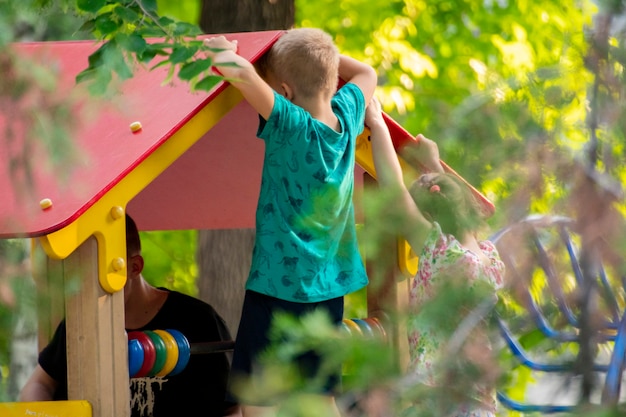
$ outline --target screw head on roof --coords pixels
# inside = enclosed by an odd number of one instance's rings
[[[48,209],[48,208],[52,207],[52,203],[51,199],[47,198],[45,198],[40,201],[40,207],[44,210]]]
[[[142,126],[141,122],[137,121],[130,123],[130,130],[134,133],[140,131],[142,128]]]

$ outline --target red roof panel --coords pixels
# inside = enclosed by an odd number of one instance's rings
[[[27,137],[24,133],[15,135],[10,147],[8,131],[10,114],[0,114],[0,129],[7,144],[0,149],[0,237],[39,236],[58,230],[72,222],[165,142],[208,103],[223,91],[225,84],[221,84],[209,93],[191,93],[187,84],[177,82],[162,86],[166,76],[166,68],[151,70],[139,69],[133,78],[122,83],[118,91],[109,101],[90,99],[76,107],[89,110],[86,117],[67,120],[78,125],[71,140],[77,152],[76,158],[70,159],[71,163],[54,164],[55,152],[45,150],[41,143],[29,138],[33,148],[29,153],[30,170],[11,171],[21,147],[27,146]],[[57,100],[68,100],[82,88],[74,83],[75,76],[87,66],[87,57],[99,46],[91,41],[67,42],[21,43],[11,46],[20,57],[28,57],[48,67],[57,76],[58,86],[53,96]],[[231,146],[228,167],[246,169],[237,175],[245,179],[248,166],[254,168],[258,177],[263,154],[258,140],[252,141],[256,132],[256,114],[244,102],[235,107],[229,120],[238,137],[216,138],[217,146]],[[217,178],[227,188],[229,172],[221,173],[213,170],[191,175],[184,184],[173,184],[165,178],[157,182],[174,192],[164,203],[157,205],[146,196],[159,193],[158,188],[150,187],[142,198],[147,202],[142,206],[133,203],[134,212],[163,210],[168,203],[180,208],[182,201],[178,197],[183,191],[200,198],[199,203],[188,208],[207,207],[202,199],[210,199],[213,193],[195,188]],[[229,38],[238,40],[240,54],[255,62],[283,32],[278,31],[227,34]],[[239,140],[251,142],[255,152],[240,161],[233,161],[232,152],[245,146]],[[162,228],[200,228],[188,217],[183,227],[171,219],[169,209],[167,217],[170,222]],[[139,133],[132,133],[129,126],[134,121],[141,121],[143,128]],[[52,207],[43,211],[39,202],[45,198],[52,200]],[[207,157],[207,163],[221,150],[212,149]],[[193,156],[177,165],[189,166]],[[249,226],[235,222],[224,226]],[[248,203],[253,207],[256,203],[256,196]],[[160,229],[154,222],[145,221]],[[210,140],[206,135],[200,141]],[[17,132],[24,128],[18,125]],[[196,162],[203,163],[200,157]],[[204,218],[212,214],[205,213]]]

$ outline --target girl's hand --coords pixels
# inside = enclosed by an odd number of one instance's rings
[[[427,169],[430,172],[436,172],[443,173],[444,171],[440,161],[439,149],[437,143],[427,138],[421,134],[418,134],[415,142],[410,142],[402,148],[401,154],[412,166],[420,165]]]
[[[380,125],[385,123],[383,118],[382,113],[381,105],[379,101],[376,97],[373,97],[366,109],[365,118],[365,125],[371,128],[375,126]]]

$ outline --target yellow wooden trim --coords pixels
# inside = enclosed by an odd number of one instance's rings
[[[98,242],[99,280],[104,290],[110,293],[122,290],[126,280],[125,260],[126,256],[125,232],[124,221],[117,221],[124,218],[123,214],[128,202],[149,184],[223,118],[243,98],[236,88],[229,86],[212,100],[184,125],[168,140],[160,146],[77,219],[62,229],[39,238],[47,255],[54,259],[65,259],[90,236],[95,236]]]
[[[26,416],[43,417],[92,417],[92,407],[88,401],[79,400],[81,401],[56,401],[34,402],[14,402],[0,403],[0,416],[5,417],[22,417]]]

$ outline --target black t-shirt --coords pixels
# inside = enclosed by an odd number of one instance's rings
[[[175,376],[132,378],[130,381],[132,417],[170,417],[180,415],[182,411],[187,415],[222,416],[229,404],[225,403],[225,393],[230,367],[231,353],[213,353],[209,354],[192,354],[184,370]],[[196,298],[171,290],[165,303],[153,319],[145,326],[139,329],[126,329],[127,331],[140,330],[177,329],[192,343],[232,340],[224,321],[210,305]],[[67,379],[66,330],[65,321],[61,321],[52,340],[42,351],[39,356],[39,365],[60,384],[54,398],[58,400],[67,399]]]

